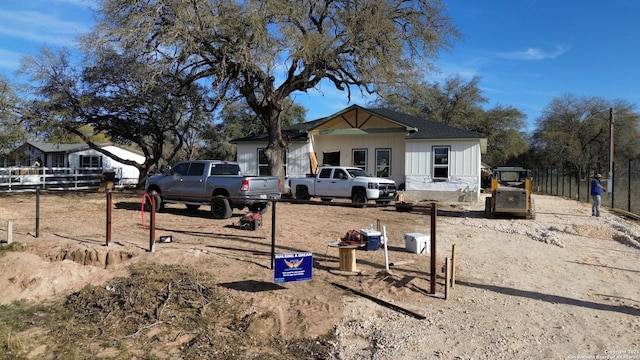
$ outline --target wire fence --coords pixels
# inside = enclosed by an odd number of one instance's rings
[[[533,183],[534,191],[538,193],[568,198],[588,203],[592,201],[590,194],[590,184],[596,173],[602,174],[601,182],[609,191],[602,194],[602,205],[640,215],[640,159],[628,159],[614,164],[611,174],[609,174],[608,165],[604,167],[599,164],[594,165],[590,164],[577,167],[541,167],[533,170]]]

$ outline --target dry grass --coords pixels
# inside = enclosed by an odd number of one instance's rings
[[[254,318],[244,315],[247,305],[236,300],[228,290],[216,284],[208,273],[181,266],[154,266],[146,265],[132,268],[130,277],[115,279],[103,287],[88,286],[70,295],[60,303],[35,306],[22,302],[0,307],[0,348],[6,359],[24,359],[39,346],[46,345],[46,353],[37,358],[74,359],[104,358],[119,359],[157,359],[174,358],[197,359],[288,359],[292,357],[300,359],[325,359],[331,351],[332,333],[317,339],[284,339],[274,334],[258,334],[248,331]]]

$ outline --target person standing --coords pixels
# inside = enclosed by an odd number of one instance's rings
[[[606,193],[606,187],[602,186],[600,180],[602,176],[599,173],[594,176],[594,178],[591,183],[591,188],[590,192],[593,200],[592,211],[592,216],[600,217],[601,196],[603,189]]]

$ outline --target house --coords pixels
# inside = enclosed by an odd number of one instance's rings
[[[294,125],[283,130],[291,141],[286,153],[285,164],[286,177],[299,177],[315,171],[316,164],[356,166],[375,176],[391,178],[398,184],[406,201],[478,201],[481,190],[481,154],[486,153],[487,139],[485,135],[386,109],[368,109],[355,104],[337,113],[314,121]],[[263,151],[269,142],[265,134],[233,140],[237,147],[237,159],[246,175],[266,174],[269,168]]]
[[[138,183],[139,171],[135,166],[127,165],[120,163],[101,153],[96,150],[92,149],[85,143],[73,144],[64,144],[37,142],[28,142],[24,145],[25,151],[25,155],[29,162],[28,164],[17,164],[25,166],[33,165],[48,168],[54,173],[66,172],[80,169],[81,172],[99,173],[114,172],[118,185],[127,187],[134,186]],[[102,145],[101,148],[124,159],[132,160],[140,164],[144,163],[145,157],[134,152],[112,145]]]

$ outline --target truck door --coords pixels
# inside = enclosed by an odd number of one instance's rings
[[[333,197],[336,195],[332,195],[334,179],[332,179],[332,168],[323,168],[315,179],[315,195],[319,197],[325,196],[329,197]]]
[[[189,164],[188,162],[184,162],[176,165],[171,168],[169,175],[169,177],[164,178],[163,196],[168,199],[179,199],[181,195],[182,189],[182,180],[184,176],[188,173]]]
[[[205,163],[199,162],[191,162],[187,174],[182,177],[181,186],[181,198],[186,201],[192,200],[195,201],[201,200],[202,196],[203,189],[205,186],[205,178],[204,173],[205,167]]]
[[[332,193],[339,197],[347,198],[351,197],[351,182],[349,176],[345,170],[341,169],[335,169],[333,174],[331,183],[332,185]]]

